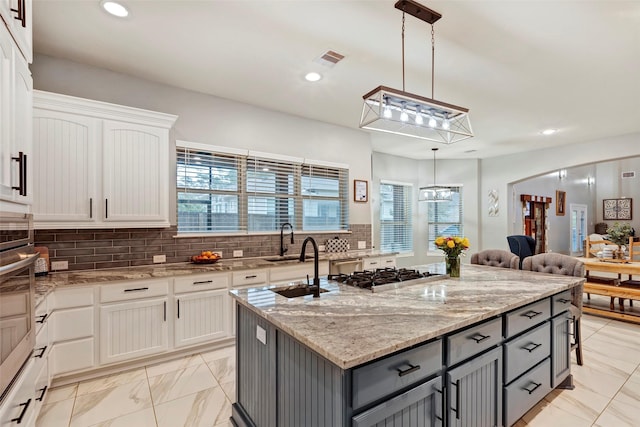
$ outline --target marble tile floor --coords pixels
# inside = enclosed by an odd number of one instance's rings
[[[228,347],[130,371],[53,389],[48,394],[35,427],[230,427],[231,403],[235,401],[235,347]],[[571,391],[554,391],[519,420],[516,426],[565,427],[640,427],[640,326],[588,315],[583,315],[583,344],[584,366],[572,365],[576,389]]]

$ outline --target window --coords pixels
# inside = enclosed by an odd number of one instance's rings
[[[178,230],[182,232],[202,232],[221,233],[278,231],[283,223],[290,222],[296,230],[335,231],[348,229],[348,171],[347,166],[323,164],[306,160],[265,154],[218,149],[221,152],[211,151],[204,145],[178,141],[177,154],[177,182]]]
[[[413,252],[412,206],[412,197],[413,188],[411,184],[401,184],[382,181],[380,185],[380,228],[381,250],[391,252]]]
[[[428,237],[428,251],[436,251],[435,240],[438,236],[458,236],[463,237],[462,216],[462,196],[461,198],[462,187],[450,187],[452,194],[452,201],[432,202],[427,203]]]

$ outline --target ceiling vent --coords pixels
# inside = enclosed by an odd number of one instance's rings
[[[635,178],[635,171],[630,171],[626,172],[622,172],[621,177],[623,179]]]
[[[324,66],[331,67],[335,66],[339,62],[346,57],[332,50],[328,50],[314,61]]]

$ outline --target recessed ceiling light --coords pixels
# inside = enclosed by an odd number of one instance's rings
[[[551,135],[557,132],[557,129],[546,129],[541,132],[544,135]]]
[[[127,9],[121,4],[117,2],[110,0],[102,0],[101,5],[103,9],[112,15],[119,17],[127,17],[129,13]]]
[[[316,82],[322,79],[322,75],[316,72],[310,72],[305,75],[305,79],[310,82]]]

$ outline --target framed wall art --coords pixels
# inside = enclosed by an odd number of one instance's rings
[[[618,199],[603,199],[603,220],[632,220],[632,198],[620,198]]]
[[[557,190],[556,193],[556,215],[559,216],[564,216],[565,214],[566,202],[566,192],[564,191]]]
[[[368,201],[368,181],[364,180],[354,180],[354,201],[357,202],[363,202],[363,203]]]

